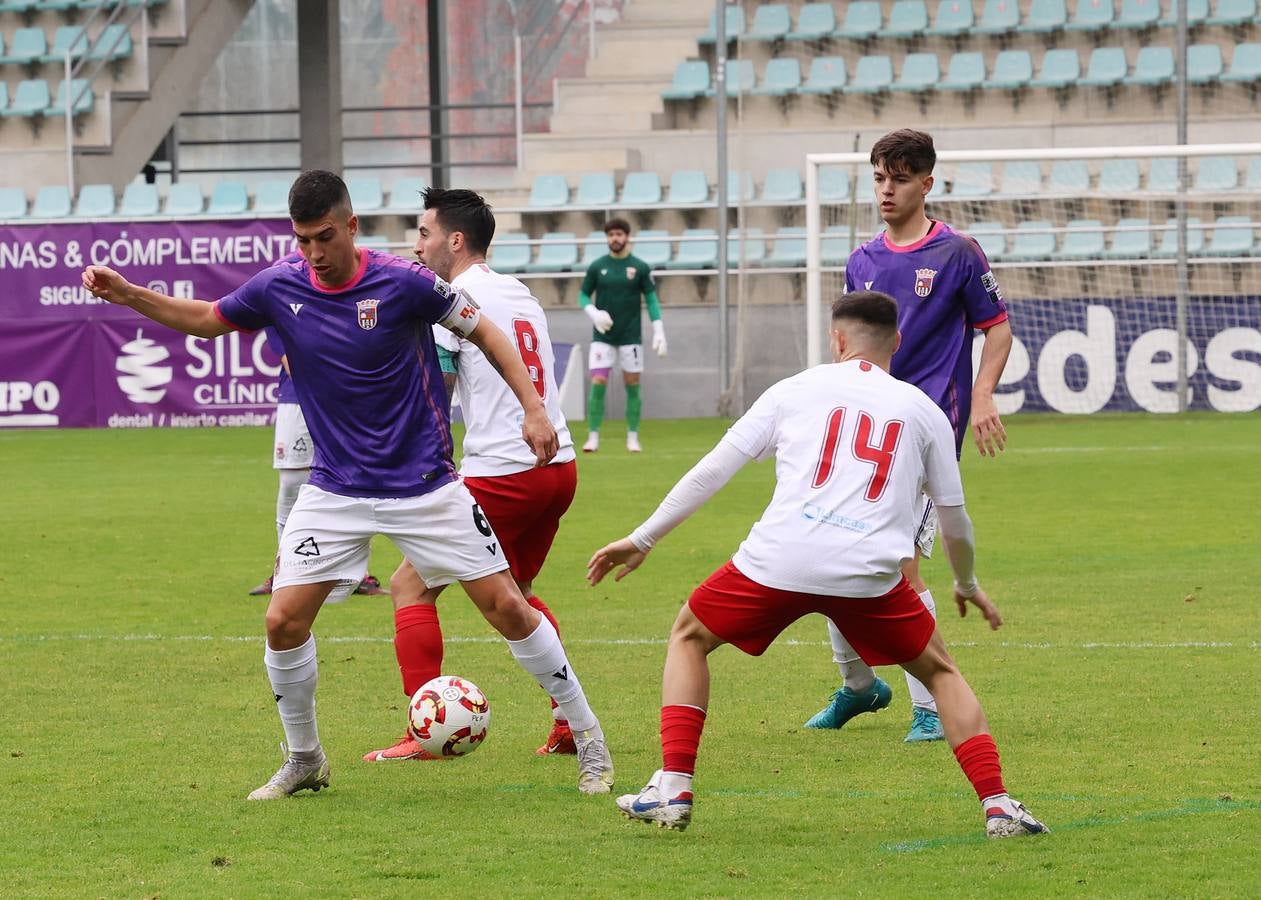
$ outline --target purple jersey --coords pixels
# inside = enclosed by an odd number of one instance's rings
[[[395,498],[421,496],[455,479],[446,395],[430,325],[447,319],[460,295],[427,268],[380,251],[360,249],[360,265],[351,280],[336,289],[320,286],[305,260],[288,258],[261,272],[216,304],[216,312],[227,325],[246,331],[272,326],[285,347],[299,403],[317,448],[309,483],[334,494],[358,497]]]
[[[278,379],[277,398],[277,404],[298,404],[297,394],[292,381],[282,362]],[[265,336],[268,347],[279,357],[285,356],[286,352],[282,341],[274,328],[269,327],[265,329]]]
[[[974,329],[986,329],[1007,319],[1007,311],[996,279],[980,246],[972,238],[955,231],[943,222],[933,220],[928,235],[912,245],[893,246],[883,232],[853,251],[846,266],[846,290],[878,290],[897,300],[901,345],[892,360],[891,374],[920,388],[946,413],[955,435],[956,453],[960,453],[970,414],[972,377],[972,346]]]

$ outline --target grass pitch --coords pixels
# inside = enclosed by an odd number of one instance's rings
[[[975,798],[945,745],[903,745],[910,712],[899,672],[883,672],[896,691],[891,709],[828,734],[799,728],[836,686],[822,619],[800,621],[760,660],[726,647],[714,655],[711,716],[701,745],[694,824],[685,834],[666,833],[620,819],[610,799],[578,795],[574,759],[534,757],[549,725],[545,698],[456,589],[439,605],[448,642],[445,671],[473,678],[492,698],[491,737],[472,757],[448,763],[362,764],[360,755],[401,735],[404,705],[392,651],[389,600],[360,597],[323,611],[318,622],[321,733],[332,762],[332,789],[263,805],[242,800],[279,765],[280,727],[261,663],[263,601],[245,595],[271,566],[275,484],[264,430],[0,433],[0,520],[4,525],[0,604],[0,896],[627,896],[1045,895],[1242,896],[1256,891],[1261,792],[1255,695],[1261,666],[1255,603],[1261,575],[1256,508],[1261,416],[1011,418],[1009,452],[992,461],[965,450],[963,473],[979,541],[978,573],[1008,622],[998,634],[953,616],[943,561],[927,569],[942,611],[942,630],[989,713],[1009,788],[1054,830],[1048,838],[986,843]],[[635,526],[724,429],[719,421],[648,422],[643,456],[627,456],[613,427],[599,456],[580,459],[580,489],[537,590],[559,617],[571,658],[608,732],[621,792],[637,789],[659,764],[656,711],[665,634],[690,589],[732,553],[770,495],[772,465],[751,466],[626,581],[587,589],[581,577],[591,551]],[[378,541],[371,569],[384,579],[399,559],[392,545]]]

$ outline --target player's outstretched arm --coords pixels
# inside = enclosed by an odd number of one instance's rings
[[[997,608],[990,600],[977,581],[974,570],[975,544],[972,523],[963,505],[953,506],[941,506],[937,508],[939,524],[948,559],[954,574],[954,597],[961,617],[965,617],[969,603],[977,607],[992,629],[997,630],[1002,624],[1002,618]]]
[[[1006,432],[1000,418],[994,398],[994,393],[1009,356],[1013,341],[1010,322],[1005,320],[987,329],[979,366],[972,393],[972,432],[981,456],[995,456],[1005,448]]]
[[[506,335],[484,315],[473,330],[465,337],[483,352],[490,363],[501,375],[521,404],[525,413],[522,430],[523,439],[535,454],[537,466],[547,465],[559,450],[558,436],[547,414],[546,409],[520,357]]]
[[[103,266],[89,266],[82,272],[82,285],[94,295],[111,303],[129,307],[158,323],[189,335],[206,338],[211,338],[227,333],[231,328],[216,316],[213,304],[202,300],[171,297],[131,283],[114,270]]]
[[[615,580],[619,581],[642,564],[649,551],[639,549],[629,537],[609,544],[597,551],[588,562],[587,579],[592,586],[599,584],[608,573],[619,565],[623,567],[615,576]]]

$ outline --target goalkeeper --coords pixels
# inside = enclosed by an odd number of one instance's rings
[[[608,380],[615,361],[620,363],[626,390],[627,451],[642,452],[638,432],[641,414],[640,377],[644,367],[641,325],[641,300],[646,303],[652,326],[652,349],[660,356],[666,356],[667,347],[657,294],[649,265],[629,252],[630,227],[626,219],[612,218],[604,226],[609,252],[592,263],[586,272],[579,295],[579,303],[594,325],[588,361],[591,384],[587,407],[588,437],[582,449],[585,453],[599,450],[599,431],[603,421]]]

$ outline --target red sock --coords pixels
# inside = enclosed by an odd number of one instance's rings
[[[409,698],[428,681],[440,675],[443,658],[443,641],[436,606],[432,604],[417,604],[395,609],[395,651],[401,673],[404,693]]]
[[[560,633],[559,625],[553,614],[544,602],[536,595],[532,594],[531,596],[525,598],[528,605],[540,612],[555,629],[559,639]],[[559,706],[553,698],[551,701],[551,709],[556,710]],[[568,724],[566,719],[560,718],[554,720],[561,724]]]
[[[998,751],[992,736],[983,732],[967,740],[953,750],[965,775],[971,783],[981,801],[1006,792],[1003,782]]]
[[[663,763],[663,771],[693,775],[700,740],[707,712],[692,706],[670,705],[662,707],[660,723]]]

